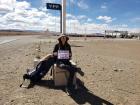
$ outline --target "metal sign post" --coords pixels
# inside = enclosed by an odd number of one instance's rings
[[[58,10],[60,11],[60,33],[65,34],[66,32],[66,0],[62,0],[62,7],[61,4],[50,3],[46,3],[46,5],[47,9]]]
[[[66,34],[66,0],[62,0],[62,34]]]

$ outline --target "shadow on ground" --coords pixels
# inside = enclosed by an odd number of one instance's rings
[[[91,105],[113,105],[113,104],[95,95],[83,85],[82,80],[81,82],[78,78],[77,83],[79,87],[78,90],[75,90],[71,91],[70,97],[78,104],[81,104],[79,105],[89,103]],[[39,86],[48,88],[53,89],[58,89],[64,91],[65,91],[65,87],[55,87],[53,81],[51,80],[41,80],[40,82],[35,85],[38,85]]]

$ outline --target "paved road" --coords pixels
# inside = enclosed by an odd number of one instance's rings
[[[3,36],[1,37],[0,38],[0,45],[7,44],[7,43],[11,43],[12,41],[12,43],[17,41],[18,40],[23,40],[27,39],[31,37],[34,37],[32,36]]]
[[[28,46],[28,44],[34,42],[37,38],[38,40],[38,36],[2,36],[4,37],[0,37],[0,55],[1,57],[0,58],[4,56],[6,56],[13,53],[21,48],[21,47]]]
[[[48,42],[52,41],[50,42],[55,42],[57,41],[55,37],[49,36],[34,35],[31,35],[27,36],[1,36],[0,39],[0,59],[2,59],[5,55],[5,57],[9,55],[13,56],[11,55],[17,52],[15,51],[20,51],[20,49],[24,47],[26,51],[27,46],[32,43],[41,42],[39,41],[43,42],[46,41],[44,42]]]

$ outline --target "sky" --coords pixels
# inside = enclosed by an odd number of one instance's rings
[[[114,30],[123,31],[136,32],[140,32],[140,4],[140,0],[66,0],[67,2],[66,7],[67,7],[66,11],[67,13],[66,18],[67,16],[66,25],[66,32],[69,33],[83,33],[81,34],[89,33],[87,34],[94,33],[104,33],[105,30]],[[46,9],[46,3],[56,3],[61,4],[61,0],[0,0],[0,29],[11,29],[28,30],[43,31],[47,30],[60,32],[60,11],[56,10],[54,10]]]

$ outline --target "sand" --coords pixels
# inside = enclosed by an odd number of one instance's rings
[[[33,68],[33,60],[37,54],[36,50],[36,46],[40,45],[41,50],[40,55],[41,57],[52,52],[54,46],[57,42],[56,37],[45,37],[40,36],[32,39],[32,37],[23,39],[5,44],[0,45],[0,101],[0,105],[77,105],[81,104],[88,105],[140,105],[140,40],[133,39],[129,40],[125,39],[114,39],[92,38],[88,38],[85,41],[84,38],[70,38],[70,43],[72,47],[73,55],[73,59],[77,64],[77,66],[81,67],[85,74],[84,78],[79,75],[78,76],[79,79],[84,82],[84,86],[82,87],[70,96],[67,95],[61,88],[57,88],[51,84],[49,76],[49,74],[45,76],[41,82],[33,87],[29,89],[19,87],[22,81],[22,76],[26,71],[27,68]]]

